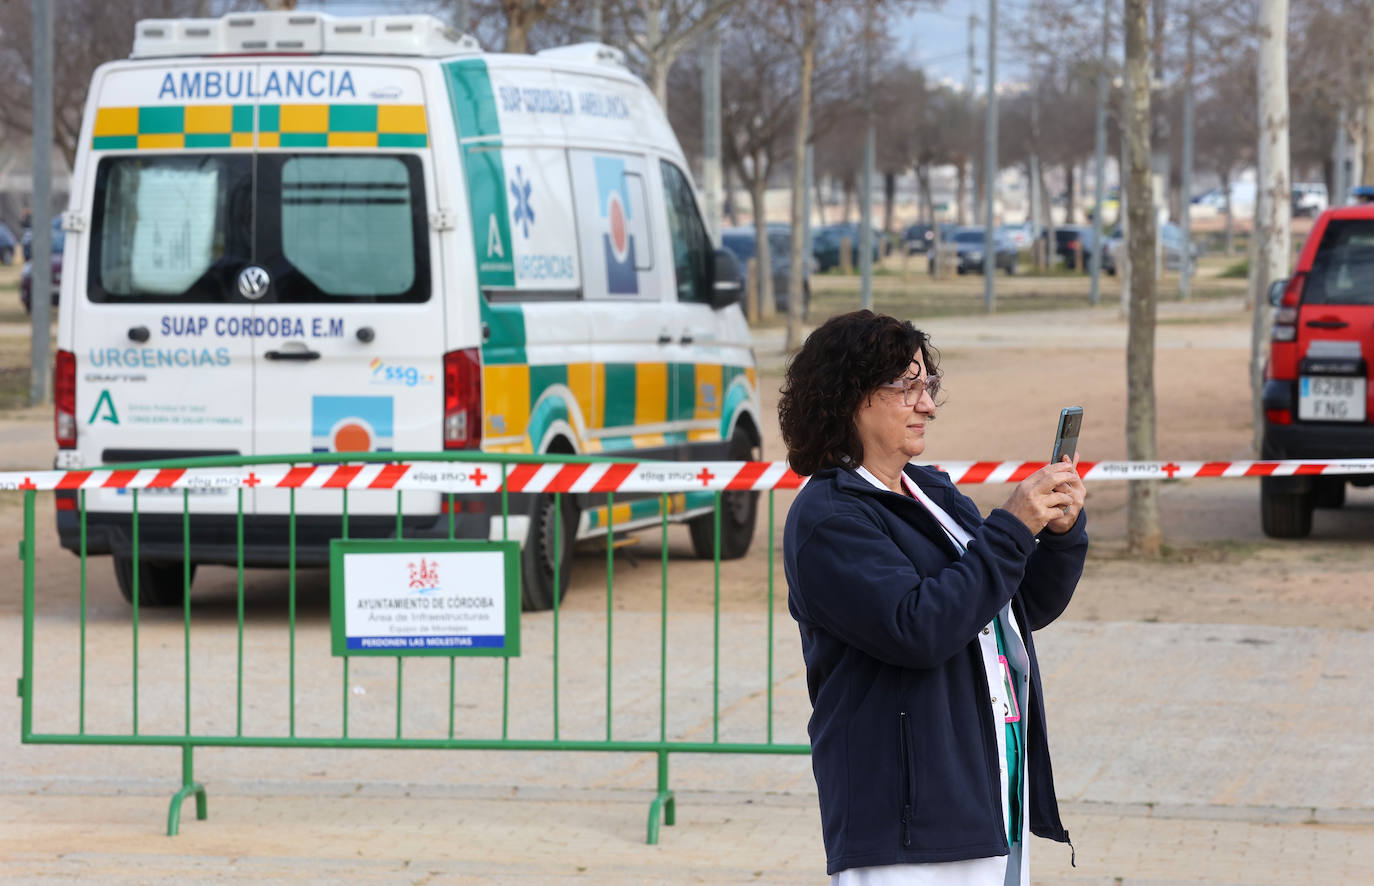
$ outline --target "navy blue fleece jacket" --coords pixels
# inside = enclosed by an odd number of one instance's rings
[[[876,487],[848,469],[825,470],[812,477],[788,511],[784,537],[784,560],[790,611],[799,624],[813,713],[809,726],[829,873],[864,866],[952,861],[1007,854],[1008,848],[1001,806],[995,723],[977,635],[1009,601],[1031,659],[1027,735],[1030,829],[1036,835],[1067,843],[1054,792],[1039,671],[1031,632],[1051,623],[1067,606],[1081,574],[1088,544],[1085,515],[1064,535],[1044,531],[1037,538],[1009,512],[996,508],[985,519],[943,472],[909,464],[906,475],[974,536],[962,558],[927,508],[916,500]]]

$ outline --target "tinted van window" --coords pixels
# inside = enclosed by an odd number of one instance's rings
[[[1327,227],[1317,251],[1303,293],[1303,302],[1310,304],[1349,304],[1374,305],[1374,221],[1346,221],[1332,221]]]
[[[286,161],[281,169],[281,246],[283,256],[320,292],[332,295],[396,295],[411,289],[415,278],[415,254],[411,246],[414,236],[409,184],[406,167],[399,158],[345,155],[292,157]]]
[[[273,281],[270,299],[282,302],[383,301],[425,301],[429,294],[428,255],[428,218],[424,200],[422,165],[417,157],[406,155],[295,155],[265,154],[258,157],[257,261],[267,269]]]

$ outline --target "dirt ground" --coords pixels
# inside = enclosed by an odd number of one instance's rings
[[[1160,495],[1166,551],[1158,559],[1137,559],[1125,553],[1124,483],[1090,482],[1087,507],[1092,544],[1084,580],[1063,619],[1072,622],[1166,622],[1369,630],[1374,624],[1374,489],[1353,489],[1343,510],[1317,512],[1311,539],[1277,542],[1260,533],[1257,480],[1216,479],[1163,483]],[[929,460],[1036,460],[1046,458],[1059,407],[1083,405],[1082,456],[1094,460],[1124,458],[1125,324],[1112,306],[917,320],[939,347],[948,396],[928,437]],[[107,751],[105,757],[61,757],[51,748],[17,747],[18,723],[3,719],[14,745],[4,778],[12,782],[6,824],[10,849],[28,859],[26,871],[80,877],[118,868],[127,839],[139,864],[177,850],[150,841],[167,799],[154,775],[152,750]],[[165,861],[168,876],[197,871],[197,855],[274,856],[276,877],[305,881],[335,870],[311,860],[341,854],[325,837],[356,808],[343,801],[315,812],[320,792],[378,783],[399,791],[434,790],[428,760],[412,754],[334,756],[322,751],[305,773],[277,766],[276,757],[206,753],[218,784],[228,783],[228,798],[208,825],[191,824],[187,859]],[[1247,373],[1249,315],[1239,297],[1223,296],[1161,306],[1156,381],[1160,459],[1249,459],[1251,439]],[[769,590],[770,556],[776,557],[791,494],[776,494],[770,546],[767,496],[761,502],[759,529],[748,557],[722,566],[719,587],[727,661],[738,654],[762,669],[762,648],[750,652]],[[623,783],[652,784],[652,768],[643,761],[603,771],[581,754],[573,763],[542,764],[524,754],[515,773],[449,769],[447,779],[492,794],[488,814],[515,816],[504,828],[516,833],[544,809],[501,803],[503,784],[517,783],[532,796],[561,797],[569,785],[601,789]],[[663,583],[657,533],[647,532],[613,556],[618,663],[641,640],[656,642]],[[214,567],[196,575],[191,618],[209,637],[197,642],[197,674],[220,669],[193,701],[198,712],[233,694],[232,659],[236,580],[232,570]],[[112,650],[123,657],[111,674],[95,674],[88,695],[93,717],[125,718],[129,617],[106,560],[94,559],[88,575],[92,654]],[[562,608],[569,664],[583,652],[594,665],[607,605],[605,547],[589,546],[576,555],[572,587]],[[39,510],[38,613],[71,638],[81,574],[77,558],[57,549],[49,496],[42,496]],[[712,564],[693,559],[685,531],[674,527],[669,538],[668,609],[708,632],[717,590]],[[806,701],[781,574],[775,558],[773,600],[778,652],[780,741],[804,740]],[[805,766],[749,757],[715,779],[748,791],[752,777],[779,805],[796,801],[795,828],[815,827]],[[286,575],[279,571],[250,571],[246,591],[250,644],[285,661]],[[301,573],[297,607],[302,660],[328,661],[328,576],[315,569]],[[51,417],[40,409],[0,417],[4,464],[49,465]],[[166,661],[169,678],[181,674],[181,613],[146,613],[142,624],[145,680],[156,682],[156,662]],[[767,459],[784,457],[774,416],[783,363],[778,334],[758,338]],[[20,602],[17,562],[0,569],[0,625],[17,651]],[[0,551],[14,551],[21,532],[18,496],[0,495]],[[735,712],[760,709],[760,685],[748,682],[729,689],[723,729],[731,731]],[[64,793],[93,786],[98,794],[75,832],[62,823]],[[261,809],[273,809],[307,845],[280,845],[270,830],[254,831]],[[689,696],[710,683],[710,633],[696,639]],[[180,677],[165,704],[148,702],[147,728],[179,723]],[[46,674],[72,675],[72,654],[53,642],[39,647]],[[1003,502],[1011,487],[1000,484],[964,487],[985,511]],[[638,800],[613,823],[592,829],[628,845],[623,819],[643,820]],[[618,688],[627,704],[657,704],[657,687],[634,684]],[[359,664],[352,682],[386,690],[388,671]],[[433,727],[407,690],[406,732]],[[531,648],[547,637],[548,615],[526,619]],[[368,828],[367,837],[391,841],[401,825],[389,820]],[[691,783],[707,764],[675,763],[674,778]],[[384,706],[366,725],[385,736],[391,714]],[[279,692],[281,678],[249,672],[247,680]],[[690,864],[709,871],[714,847],[701,846]],[[667,876],[652,856],[639,883]],[[586,813],[586,803],[573,795],[567,813],[573,821]],[[566,712],[571,731],[596,705]],[[590,690],[569,675],[568,699]],[[171,752],[159,752],[162,777],[171,774]],[[76,707],[60,696],[66,728]],[[271,712],[249,707],[250,727]],[[327,720],[305,708],[305,727]],[[337,705],[337,687],[320,694]],[[404,805],[383,815],[403,818]],[[79,844],[87,855],[67,856]]]
[[[1084,584],[1065,617],[1080,619],[1250,623],[1295,626],[1374,627],[1374,597],[1366,593],[1374,567],[1374,490],[1352,488],[1343,510],[1317,512],[1312,538],[1292,542],[1266,539],[1259,528],[1257,479],[1209,479],[1163,483],[1160,493],[1165,555],[1143,562],[1125,552],[1124,482],[1090,482],[1087,507],[1093,543]],[[1126,328],[1113,306],[1093,309],[934,319],[924,323],[938,349],[948,395],[928,436],[928,460],[1028,460],[1045,458],[1059,406],[1077,404],[1086,410],[1080,446],[1084,460],[1124,459],[1125,368],[1122,347]],[[1156,372],[1159,458],[1178,460],[1248,459],[1252,435],[1246,373],[1249,314],[1239,297],[1161,305]],[[616,607],[632,611],[654,611],[660,591],[657,533],[647,532],[615,556]],[[725,564],[720,582],[723,606],[752,605],[766,593],[769,500],[763,497],[754,547],[742,562]],[[715,591],[711,564],[693,560],[685,531],[675,527],[670,534],[672,605],[689,611],[712,607]],[[605,609],[605,547],[590,546],[578,551],[567,609]],[[760,359],[766,459],[785,457],[774,415],[784,356],[761,342]],[[76,584],[77,559],[54,551],[46,561],[44,599],[58,605]],[[204,569],[198,577],[194,599],[211,606],[233,592],[233,572],[227,569]],[[19,433],[46,442],[50,420],[43,411],[27,410],[0,421],[7,441]],[[17,497],[0,498],[0,549],[12,550],[19,532]],[[120,606],[105,561],[94,559],[91,567],[92,599]],[[1011,493],[1004,483],[964,487],[986,512]],[[783,521],[792,496],[780,491],[774,503],[774,544],[780,549]],[[40,546],[55,547],[50,513],[39,516]],[[252,585],[280,586],[281,574],[263,571]],[[12,612],[19,602],[9,581],[1,605]],[[26,448],[38,467],[49,460],[37,443]]]

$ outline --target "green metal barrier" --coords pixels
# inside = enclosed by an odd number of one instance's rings
[[[196,516],[189,490],[181,490],[184,595],[182,603],[182,730],[140,729],[140,569],[134,568],[129,624],[132,664],[129,705],[131,727],[126,733],[87,730],[88,629],[86,491],[78,490],[75,508],[80,526],[79,680],[75,731],[34,731],[35,701],[44,676],[35,672],[36,491],[25,490],[21,557],[23,564],[23,645],[20,683],[22,742],[36,744],[163,746],[182,748],[181,785],[169,804],[167,835],[178,834],[182,802],[194,795],[198,820],[207,818],[206,790],[194,777],[194,752],[197,747],[232,747],[586,751],[653,754],[657,763],[656,793],[648,812],[647,843],[657,843],[661,823],[675,823],[675,797],[669,786],[669,756],[673,753],[807,755],[810,745],[775,741],[775,492],[767,491],[766,562],[766,650],[759,650],[766,691],[764,722],[757,724],[758,740],[721,741],[721,686],[733,676],[722,672],[721,564],[720,551],[722,493],[715,492],[712,635],[711,740],[689,738],[670,728],[669,657],[670,579],[668,493],[658,495],[661,520],[658,662],[637,662],[636,667],[653,667],[657,681],[657,737],[616,737],[645,727],[645,712],[617,711],[614,697],[615,493],[605,493],[606,536],[605,681],[604,737],[567,739],[560,728],[561,604],[556,592],[552,612],[522,615],[527,622],[550,620],[551,649],[541,650],[526,642],[523,655],[551,655],[551,736],[512,737],[511,659],[502,659],[499,734],[463,737],[456,734],[455,697],[460,659],[448,658],[447,734],[434,737],[407,736],[403,727],[405,657],[395,656],[395,737],[350,735],[350,656],[340,657],[341,720],[337,734],[329,735],[297,730],[297,635],[296,490],[291,489],[288,528],[287,604],[288,654],[286,681],[288,710],[285,736],[245,729],[245,644],[244,496],[236,489],[237,567],[234,732],[194,729],[192,662],[193,623],[191,594],[191,525]],[[118,465],[118,469],[386,463],[448,460],[444,454],[315,454],[262,459],[238,457],[190,459]],[[461,452],[450,460],[490,462],[501,471],[501,537],[509,538],[510,501],[504,486],[510,464],[544,462],[585,463],[611,460],[564,456],[499,456]],[[131,489],[131,555],[137,567],[140,538],[139,490]],[[349,505],[347,488],[338,490],[343,539],[349,537]],[[403,538],[403,492],[396,491],[396,538]],[[455,538],[454,494],[448,492],[448,538]],[[331,670],[310,664],[312,687]],[[555,519],[562,520],[561,493],[555,497]],[[463,658],[460,666],[475,669],[479,659]],[[155,689],[152,701],[165,704],[169,700]],[[562,549],[555,550],[554,569],[560,569]],[[788,731],[796,733],[802,724],[793,722]],[[555,571],[554,588],[563,577]]]

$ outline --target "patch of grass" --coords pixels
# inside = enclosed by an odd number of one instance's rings
[[[1218,276],[1224,279],[1247,279],[1249,272],[1249,264],[1248,259],[1243,259],[1226,267]]]

